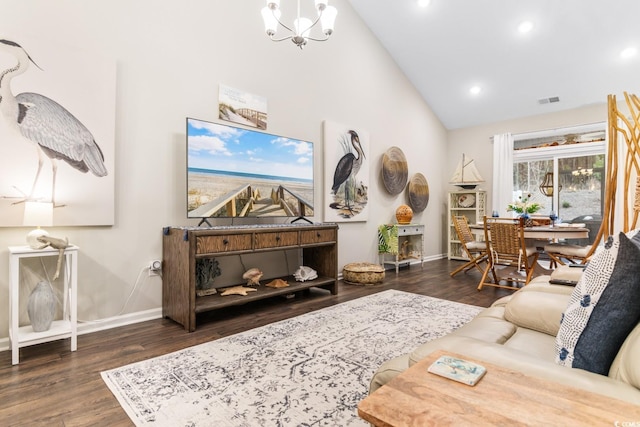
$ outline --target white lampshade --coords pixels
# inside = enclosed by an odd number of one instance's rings
[[[268,7],[264,7],[261,11],[262,16],[264,23],[266,35],[272,36],[276,34],[278,23],[278,19],[280,18],[281,12],[278,8],[273,10]]]
[[[331,35],[334,29],[335,20],[337,15],[337,9],[332,6],[327,6],[322,13],[321,18],[320,17],[323,33],[328,36]]]
[[[312,24],[312,20],[302,17],[304,18],[295,19],[294,22],[295,33],[305,38],[309,36]]]
[[[53,203],[37,202],[25,202],[25,206],[23,218],[23,225],[28,226],[34,226],[38,227],[27,234],[26,241],[32,249],[40,249],[45,245],[38,241],[38,237],[48,236],[48,232],[40,227],[43,226],[51,226],[53,222]]]
[[[23,225],[28,226],[51,226],[53,223],[53,203],[39,202],[32,202],[26,201],[25,206],[23,220]]]

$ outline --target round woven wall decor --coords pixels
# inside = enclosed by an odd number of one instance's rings
[[[415,173],[412,177],[409,183],[408,190],[408,203],[415,213],[422,212],[427,207],[429,199],[429,187],[426,178],[420,173]]]
[[[382,160],[382,179],[385,187],[390,194],[395,195],[399,194],[404,190],[407,183],[408,175],[408,167],[406,157],[400,148],[393,146],[384,153]]]

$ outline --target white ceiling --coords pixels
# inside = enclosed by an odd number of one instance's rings
[[[640,0],[433,0],[427,9],[420,8],[415,0],[349,0],[352,6],[388,51],[448,130],[586,106],[605,102],[609,93],[623,99],[623,91],[640,94]],[[533,31],[521,35],[516,29],[524,19],[534,23]],[[620,51],[634,45],[639,51],[634,57],[624,60],[620,56]],[[540,105],[538,99],[558,96],[561,102]],[[481,93],[473,97],[468,91],[474,84],[482,87]],[[339,14],[336,23],[336,33],[340,31]]]

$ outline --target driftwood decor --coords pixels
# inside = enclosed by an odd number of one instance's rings
[[[65,237],[64,239],[47,236],[39,236],[36,240],[42,244],[38,249],[42,249],[49,246],[59,251],[56,271],[53,280],[55,280],[59,277],[61,266],[62,261],[64,254],[65,249],[69,246],[68,238]]]
[[[604,181],[605,188],[602,221],[600,228],[588,256],[592,256],[602,239],[614,234],[617,223],[622,225],[620,231],[627,232],[637,227],[640,208],[640,101],[638,96],[624,92],[624,96],[629,113],[619,111],[615,95],[608,95],[608,139],[606,175]],[[622,193],[622,203],[618,203],[619,198],[618,191]],[[616,207],[621,207],[622,212],[616,212]],[[635,188],[635,200],[631,202],[630,198],[634,195]]]
[[[607,179],[605,190],[605,210],[602,223],[607,225],[607,235],[614,233],[614,222],[622,223],[622,231],[626,232],[636,227],[638,222],[638,211],[631,208],[634,202],[629,198],[633,197],[637,178],[640,174],[640,99],[636,96],[625,92],[624,95],[627,107],[629,111],[626,113],[619,111],[615,95],[609,95],[608,101],[609,111],[608,127],[609,137]],[[616,217],[616,209],[617,191],[622,191],[622,212]]]

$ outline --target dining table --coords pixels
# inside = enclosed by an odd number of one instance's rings
[[[524,228],[524,239],[547,240],[555,241],[559,240],[580,239],[589,238],[589,229],[583,224],[558,224],[554,225],[547,225],[527,227]],[[470,224],[471,232],[475,235],[484,237],[484,223],[477,223],[475,224]]]

